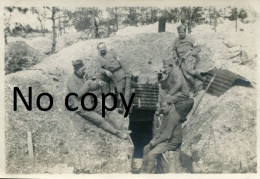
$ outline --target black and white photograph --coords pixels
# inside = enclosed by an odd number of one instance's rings
[[[208,4],[196,3],[189,4],[172,1],[160,6],[149,2],[141,5],[119,3],[99,5],[89,3],[73,4],[64,3],[60,0],[58,5],[49,4],[9,3],[1,7],[3,23],[1,43],[2,63],[1,69],[3,73],[2,101],[4,111],[1,110],[3,133],[3,146],[1,152],[4,156],[3,172],[0,176],[40,176],[44,178],[56,174],[64,174],[72,176],[95,174],[118,174],[140,176],[159,174],[249,174],[256,176],[258,170],[257,159],[257,110],[258,87],[257,68],[257,48],[257,34],[259,34],[259,7],[254,7],[252,3],[235,4],[215,3]]]

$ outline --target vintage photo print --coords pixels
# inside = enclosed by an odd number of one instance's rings
[[[146,1],[142,2],[134,1],[83,1],[75,2],[66,0],[57,2],[7,1],[1,3],[1,85],[1,148],[0,177],[25,177],[47,178],[62,174],[70,178],[80,176],[87,177],[91,174],[118,174],[122,177],[159,177],[155,174],[170,174],[179,178],[203,176],[224,177],[228,174],[244,177],[257,178],[259,144],[256,139],[260,129],[257,123],[258,77],[257,73],[259,54],[259,1],[234,1],[228,2],[184,1]],[[101,175],[90,175],[95,178]]]

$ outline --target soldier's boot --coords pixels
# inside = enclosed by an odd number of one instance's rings
[[[125,133],[121,131],[117,131],[115,135],[120,138],[122,139],[126,139],[124,140],[128,139],[128,135]]]
[[[105,121],[101,121],[103,122],[98,126],[100,127],[104,130],[112,134],[116,135],[117,131],[114,127],[112,127],[109,123],[104,120]]]
[[[128,130],[129,125],[126,123],[124,124],[123,125],[122,123],[121,128],[124,129]]]

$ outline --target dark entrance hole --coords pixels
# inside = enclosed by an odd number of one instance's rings
[[[143,150],[144,146],[148,144],[152,138],[152,134],[153,124],[154,115],[155,111],[153,110],[137,109],[133,109],[132,113],[129,115],[130,119],[130,130],[132,130],[131,137],[132,140],[135,148],[134,153],[134,158],[142,158],[143,156]]]

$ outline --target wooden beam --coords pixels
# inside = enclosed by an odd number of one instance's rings
[[[27,131],[27,135],[28,147],[29,158],[33,159],[34,158],[33,149],[32,140],[32,136],[31,131]]]

